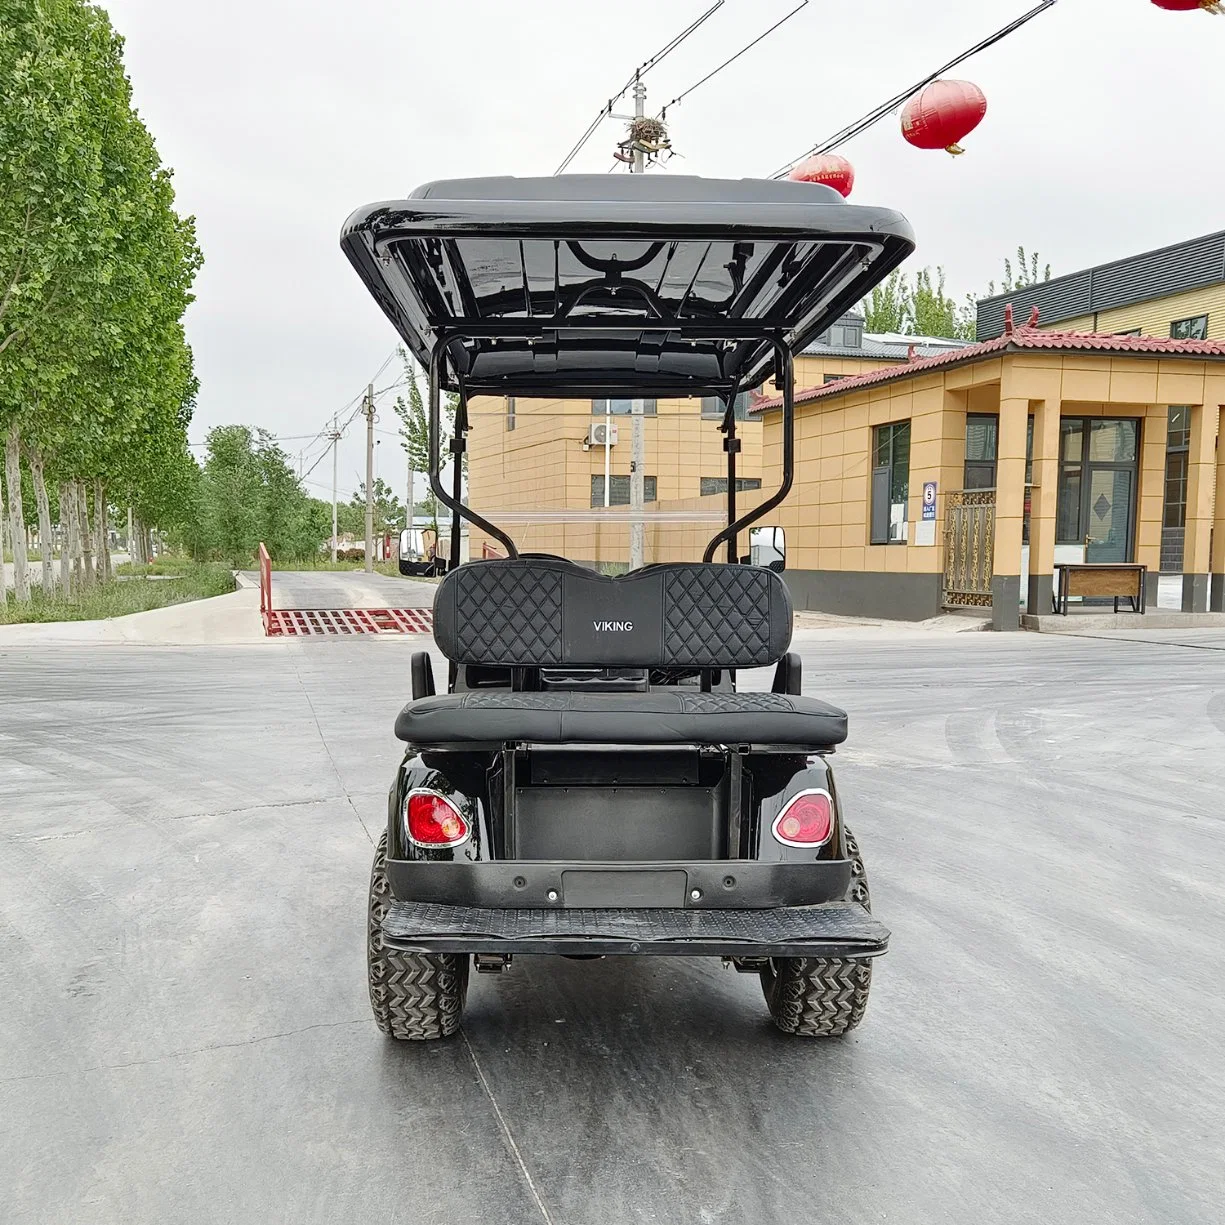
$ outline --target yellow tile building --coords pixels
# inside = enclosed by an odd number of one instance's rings
[[[1184,609],[1222,608],[1225,582],[1225,496],[1214,505],[1214,489],[1225,489],[1225,450],[1218,461],[1216,443],[1225,410],[1225,342],[1056,333],[1021,327],[985,343],[802,392],[797,402],[797,480],[789,499],[766,520],[785,528],[788,580],[799,606],[843,613],[910,618],[930,617],[944,607],[990,607],[996,628],[1017,628],[1023,595],[1030,613],[1049,613],[1055,562],[1133,562],[1147,565],[1150,603],[1155,605],[1166,494],[1167,431],[1171,405],[1184,408],[1189,436],[1186,499]],[[781,412],[776,399],[763,403],[765,470],[780,464]]]
[[[1225,339],[1225,230],[1086,269],[981,301],[978,305],[978,338],[991,339],[1003,333],[1005,307],[1011,303],[1018,324],[1038,312],[1037,326],[1045,330],[1078,331],[1182,339]],[[1189,427],[1184,406],[1173,406],[1169,426],[1166,505],[1163,513],[1161,569],[1181,573],[1183,566]]]
[[[556,553],[610,570],[623,567],[629,554],[629,467],[631,460],[632,401],[552,401],[480,397],[470,403],[469,498],[474,508],[508,530],[522,550]],[[718,426],[724,408],[716,401],[660,400],[645,402],[646,515],[644,556],[648,562],[699,557],[706,542],[726,519],[726,458]],[[931,354],[957,347],[960,342],[926,338],[880,337],[865,333],[863,317],[852,312],[843,317],[796,359],[796,386],[804,387],[904,363],[911,352]],[[766,479],[762,457],[763,422],[749,412],[749,396],[738,401],[737,432],[742,447],[737,460],[738,503],[749,507],[776,476]],[[610,510],[604,511],[605,447],[600,440],[607,425],[616,439],[608,448]],[[472,531],[472,557],[497,547],[477,528]]]

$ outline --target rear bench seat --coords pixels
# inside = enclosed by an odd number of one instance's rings
[[[659,564],[619,577],[606,577],[568,561],[532,558],[473,562],[457,568],[440,583],[435,604],[435,638],[442,653],[458,665],[533,670],[552,668],[688,669],[709,672],[776,664],[788,650],[792,630],[790,597],[779,575],[760,567],[697,563]],[[467,746],[513,741],[541,743],[682,744],[768,743],[806,748],[828,748],[847,739],[846,713],[821,701],[791,693],[703,691],[694,686],[665,685],[643,692],[573,692],[482,689],[416,698],[400,713],[395,728],[398,738],[419,746]]]

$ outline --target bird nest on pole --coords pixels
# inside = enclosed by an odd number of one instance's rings
[[[640,115],[630,121],[627,134],[624,140],[620,142],[614,156],[617,161],[633,164],[635,152],[644,154],[648,163],[653,164],[658,161],[661,155],[666,154],[670,157],[673,153],[665,124],[659,119]]]
[[[668,140],[667,129],[664,123],[659,119],[647,116],[638,116],[629,123],[628,138],[630,142],[640,144],[646,147],[652,147],[659,148],[666,147]]]

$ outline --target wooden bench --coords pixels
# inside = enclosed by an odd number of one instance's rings
[[[1114,597],[1114,612],[1118,614],[1120,598],[1131,600],[1133,611],[1142,614],[1146,611],[1146,580],[1147,566],[1133,563],[1056,563],[1055,568],[1059,575],[1054,596],[1055,612],[1067,616],[1069,597]]]

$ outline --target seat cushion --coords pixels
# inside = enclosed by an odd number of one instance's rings
[[[846,713],[815,698],[760,692],[710,692],[670,687],[643,693],[473,691],[420,698],[408,704],[398,716],[395,729],[397,738],[418,745],[463,745],[505,742],[616,744],[697,744],[766,743],[809,749],[841,744],[848,734]]]

